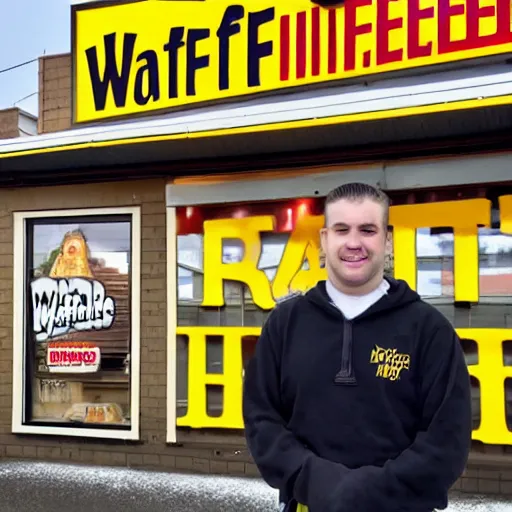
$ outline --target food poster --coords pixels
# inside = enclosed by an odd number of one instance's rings
[[[31,420],[69,424],[125,425],[130,423],[130,271],[130,222],[100,222],[96,221],[75,224],[49,223],[29,225],[29,240],[31,267],[28,307],[27,371],[31,380]]]

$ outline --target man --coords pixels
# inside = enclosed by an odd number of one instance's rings
[[[325,222],[321,237],[328,279],[319,283],[304,295],[294,296],[278,304],[268,317],[245,376],[243,409],[248,447],[264,480],[279,491],[282,509],[315,512],[429,512],[447,507],[447,492],[465,469],[471,441],[470,381],[459,339],[449,322],[434,308],[426,303],[403,281],[384,277],[384,264],[387,242],[389,200],[384,193],[368,185],[354,183],[340,186],[328,194],[325,203]]]

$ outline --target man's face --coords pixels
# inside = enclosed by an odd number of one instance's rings
[[[387,230],[384,224],[385,214],[383,205],[370,199],[352,200],[342,199],[328,205],[326,212],[326,227],[321,230],[321,241],[328,275],[333,284],[357,294],[360,288],[362,293],[366,293],[366,288],[375,281],[382,279],[386,250]]]

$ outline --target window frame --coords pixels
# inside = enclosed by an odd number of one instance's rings
[[[140,313],[141,303],[141,207],[111,207],[109,208],[95,208],[25,211],[13,212],[13,365],[12,406],[12,432],[16,434],[29,434],[67,436],[127,440],[140,440]],[[27,232],[28,221],[54,218],[59,219],[81,217],[91,217],[96,218],[118,216],[130,216],[131,229],[130,282],[131,291],[130,298],[131,349],[130,354],[130,419],[131,423],[129,429],[94,427],[96,428],[24,424],[27,402],[25,364],[27,350],[26,343],[26,305],[28,247]]]
[[[166,443],[173,444],[177,442],[177,342],[176,338],[177,334],[177,306],[178,302],[177,291],[178,280],[177,276],[178,272],[177,259],[177,229],[176,208],[166,206],[166,272],[167,288],[166,292],[167,304],[167,347],[166,392],[167,396],[166,407]]]

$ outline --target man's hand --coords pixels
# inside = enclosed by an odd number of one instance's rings
[[[299,503],[308,504],[309,512],[353,512],[366,509],[359,506],[363,500],[369,486],[376,482],[382,471],[379,467],[367,466],[355,469],[350,469],[343,465],[312,455],[305,463],[296,480],[294,488],[294,496]]]

